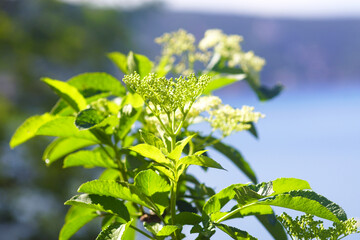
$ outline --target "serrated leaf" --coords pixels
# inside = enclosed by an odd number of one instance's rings
[[[191,155],[193,156],[188,156],[184,157],[179,160],[179,165],[183,164],[190,165],[196,165],[204,167],[208,167],[220,169],[224,169],[221,165],[214,160],[208,157],[200,155],[201,156],[195,155]]]
[[[83,184],[79,187],[78,192],[80,192],[105,196],[109,196],[122,199],[124,200],[131,201],[149,208],[152,209],[151,203],[148,202],[146,196],[139,191],[136,187],[130,184],[123,182],[118,182],[110,180],[96,180],[88,182]]]
[[[96,72],[94,73],[84,73],[76,76],[69,79],[67,83],[76,88],[86,97],[88,97],[102,93],[106,92],[111,94],[115,96],[120,96],[120,97],[125,95],[126,91],[125,87],[121,83],[121,82],[109,74],[105,73]]]
[[[140,172],[135,176],[134,181],[134,185],[141,190],[144,194],[148,196],[152,196],[156,193],[161,192],[169,192],[170,190],[170,186],[167,181],[155,172],[152,170],[148,169]]]
[[[17,129],[12,137],[10,141],[10,147],[13,148],[21,144],[37,135],[36,134],[39,128],[46,123],[52,120],[56,117],[48,113],[44,113],[46,114],[33,116],[24,121]]]
[[[347,219],[346,214],[342,208],[333,202],[322,196],[312,191],[308,190],[299,190],[295,191],[292,191],[261,199],[256,204],[276,206],[287,208],[304,212],[308,214],[311,214],[321,218],[327,219],[335,222],[344,221]]]
[[[195,213],[191,212],[180,212],[180,213],[176,215],[174,219],[176,224],[185,225],[194,225],[198,224],[202,221],[202,217]]]
[[[65,218],[65,223],[62,228],[59,235],[59,240],[68,240],[72,236],[80,229],[89,222],[95,218],[99,215],[92,209],[85,208],[76,206],[72,206],[69,210]]]
[[[138,144],[138,145],[130,147],[129,149],[145,157],[153,160],[161,164],[169,164],[170,162],[164,155],[161,151],[161,150],[151,145],[145,144]]]
[[[41,80],[51,87],[54,92],[60,97],[76,111],[79,111],[85,109],[87,105],[87,103],[85,99],[81,93],[74,87],[65,82],[49,79],[51,78],[44,78]]]
[[[304,180],[300,179],[292,178],[279,178],[273,181],[265,182],[255,185],[249,185],[249,189],[250,188],[255,191],[259,194],[263,196],[270,196],[295,190],[300,190],[311,189],[311,188],[308,182]]]
[[[162,237],[168,236],[170,235],[178,229],[179,229],[179,227],[174,225],[165,225],[165,226],[159,223],[144,223],[144,228],[153,234],[157,236]]]
[[[182,140],[177,143],[176,146],[173,151],[172,150],[168,156],[168,157],[176,161],[180,159],[182,152],[184,148],[195,135],[191,135],[193,136],[189,136]]]
[[[98,148],[94,150],[82,150],[72,154],[68,155],[64,160],[63,168],[73,167],[78,166],[83,166],[86,168],[100,167],[107,168],[117,168],[117,165],[101,148]]]
[[[79,112],[75,120],[75,125],[81,130],[83,130],[93,128],[95,127],[102,122],[105,118],[105,116],[101,115],[97,110],[93,109],[89,108],[91,109],[86,109],[82,111]]]
[[[97,143],[99,143],[99,141],[89,130],[85,130],[81,131],[75,126],[75,117],[69,116],[65,117],[58,117],[52,120],[51,120],[44,124],[37,130],[36,135],[41,135],[59,137],[71,137],[85,139],[93,141]]]
[[[108,56],[113,63],[125,74],[128,74],[127,60],[127,56],[119,52],[112,52],[108,54]]]
[[[130,221],[125,224],[115,223],[114,223],[108,226],[107,228],[100,232],[101,233],[97,236],[96,240],[126,240],[125,238],[126,232],[129,228],[132,222],[133,221]]]
[[[50,144],[48,146],[45,150],[42,158],[46,163],[48,165],[72,152],[76,151],[76,150],[96,144],[97,143],[90,140],[68,137],[64,137],[66,138],[58,138],[56,139]]]
[[[128,211],[126,207],[123,202],[115,198],[107,196],[102,196],[91,194],[80,194],[82,195],[77,195],[73,197],[69,200],[65,202],[65,205],[70,205],[88,208],[101,211],[110,213],[111,214],[115,214],[120,217],[126,222],[130,221],[130,216]]]

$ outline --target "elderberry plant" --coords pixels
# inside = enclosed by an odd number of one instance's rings
[[[222,103],[221,99],[212,95],[213,91],[244,79],[262,101],[275,97],[283,89],[279,84],[271,89],[260,84],[260,72],[266,61],[250,52],[244,52],[240,44],[243,39],[237,35],[227,35],[218,30],[207,30],[203,39],[196,45],[194,36],[183,30],[157,37],[156,42],[162,45],[162,54],[154,63],[145,56],[131,52],[127,55],[118,52],[110,53],[109,57],[124,74],[123,81],[125,85],[107,73],[85,73],[64,81],[46,78],[42,79],[60,98],[51,111],[28,119],[17,129],[9,145],[15,147],[36,136],[50,136],[55,138],[44,151],[43,159],[47,165],[62,159],[64,168],[74,167],[103,168],[100,178],[82,184],[78,190],[79,194],[64,203],[70,207],[59,235],[60,240],[70,239],[80,228],[95,218],[103,218],[98,239],[136,239],[135,232],[151,239],[185,239],[184,225],[191,226],[190,234],[195,234],[197,239],[210,239],[218,229],[233,239],[255,239],[262,236],[253,236],[236,226],[229,226],[227,220],[255,216],[276,240],[288,239],[280,221],[291,235],[293,231],[282,220],[278,221],[271,206],[293,209],[338,223],[342,226],[342,221],[350,221],[341,207],[313,191],[306,181],[293,178],[282,178],[258,184],[255,172],[237,149],[224,143],[223,139],[237,131],[248,131],[257,138],[255,123],[265,116],[247,105],[237,109]],[[221,164],[212,158],[210,150],[220,152],[250,179],[251,183],[235,183],[217,193],[186,170],[193,165],[223,170]],[[212,130],[208,133],[197,132],[195,123],[208,123]],[[225,205],[231,205],[230,211],[224,211]],[[336,228],[340,233],[342,228]]]

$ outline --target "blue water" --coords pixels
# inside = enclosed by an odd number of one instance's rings
[[[349,217],[360,218],[360,207],[359,203],[360,195],[360,105],[360,87],[353,87],[331,88],[319,90],[319,88],[300,90],[286,90],[277,99],[264,103],[259,103],[252,95],[238,96],[221,94],[224,102],[240,108],[242,104],[255,106],[256,110],[266,114],[266,118],[259,121],[257,128],[260,136],[259,140],[254,139],[251,135],[245,132],[235,134],[225,139],[226,142],[239,149],[255,171],[260,181],[267,181],[282,177],[293,177],[307,180],[315,191],[342,206]],[[191,167],[191,172],[218,191],[227,186],[234,183],[245,183],[249,181],[235,166],[218,154],[210,155],[222,164],[229,171],[209,170],[206,175],[200,168]],[[229,222],[229,224],[247,231],[260,239],[272,239],[268,233],[258,224],[256,219],[246,219]],[[360,235],[353,235],[344,239],[359,239]],[[225,239],[223,234],[218,234],[216,239]],[[280,214],[285,209],[277,208],[276,212]]]

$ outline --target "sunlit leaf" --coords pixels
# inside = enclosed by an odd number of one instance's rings
[[[115,223],[114,223],[110,225],[105,229],[97,236],[96,240],[125,240],[126,232],[129,228],[132,222],[133,221],[130,221],[125,224]]]
[[[140,154],[141,155],[147,158],[149,158],[161,164],[169,164],[170,162],[164,155],[161,151],[161,150],[151,145],[145,144],[138,144],[138,145],[130,147],[129,149]]]
[[[29,118],[23,123],[19,126],[14,134],[11,139],[10,143],[10,147],[13,148],[23,143],[37,135],[38,134],[36,134],[39,128],[46,123],[52,120],[56,117],[47,113],[44,113],[46,114],[33,116]]]
[[[224,169],[221,165],[214,160],[208,157],[200,155],[201,156],[195,155],[191,155],[193,156],[188,156],[184,157],[179,160],[179,165],[181,164],[192,165],[196,165],[204,167],[209,167],[213,168]]]
[[[64,163],[63,167],[65,168],[79,166],[83,166],[87,168],[99,167],[108,168],[117,168],[117,164],[105,153],[103,149],[99,148],[98,148],[94,150],[82,150],[75,153],[73,153],[69,155],[64,159]]]
[[[108,54],[108,56],[112,61],[124,74],[128,74],[127,60],[127,56],[119,52],[112,52]]]
[[[87,105],[87,103],[85,99],[81,93],[74,87],[65,82],[54,80],[48,78],[44,78],[41,80],[51,87],[54,92],[60,97],[70,106],[76,111],[79,111],[85,109]]]
[[[134,181],[134,185],[138,188],[145,194],[148,196],[152,196],[156,193],[161,192],[169,192],[170,190],[170,186],[167,181],[155,172],[152,170],[148,169],[140,172],[136,175]]]

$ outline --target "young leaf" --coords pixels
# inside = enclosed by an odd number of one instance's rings
[[[97,110],[93,109],[89,108],[91,109],[86,109],[82,111],[79,112],[75,120],[75,125],[81,130],[83,130],[93,128],[95,127],[102,122],[105,118],[105,116],[101,115]]]
[[[109,53],[108,56],[113,63],[115,63],[115,64],[124,74],[128,74],[127,60],[127,56],[119,52],[111,52],[113,53]]]
[[[64,159],[64,163],[63,168],[65,168],[77,166],[83,166],[87,168],[99,167],[108,168],[117,168],[117,164],[114,163],[113,159],[112,159],[100,148],[98,148],[94,150],[82,150],[75,153],[69,155]]]
[[[89,222],[95,218],[99,215],[92,209],[85,208],[76,206],[72,206],[69,210],[65,218],[65,223],[62,228],[59,235],[59,240],[68,240],[72,236],[81,228]]]
[[[69,79],[67,83],[76,88],[85,96],[88,97],[93,95],[102,93],[107,92],[105,93],[110,93],[115,96],[120,96],[120,97],[125,95],[126,91],[125,87],[121,83],[121,82],[112,76],[106,73],[94,72],[96,73],[87,73],[81,74]]]
[[[58,138],[56,139],[50,144],[48,146],[45,150],[42,158],[46,163],[48,165],[61,158],[68,154],[73,152],[79,149],[90,146],[95,144],[97,143],[90,140],[68,137],[64,137],[66,138]]]
[[[221,169],[225,170],[221,165],[212,159],[208,157],[200,155],[201,156],[193,155],[192,156],[188,156],[184,157],[179,160],[179,165],[183,164],[192,165],[196,165],[204,167],[208,167]]]
[[[44,113],[46,114],[33,116],[27,119],[23,124],[18,127],[16,131],[12,137],[10,141],[10,147],[13,148],[19,145],[36,136],[36,134],[39,128],[46,123],[56,118],[55,116],[48,114],[50,113]]]
[[[182,152],[184,148],[195,135],[191,135],[193,136],[189,136],[182,140],[178,142],[175,148],[168,156],[170,158],[176,161],[180,159]]]
[[[150,197],[159,192],[169,192],[170,190],[170,186],[166,180],[162,178],[162,177],[152,170],[148,169],[149,170],[142,171],[137,174],[134,179],[134,185],[139,189],[146,195]]]
[[[74,123],[75,121],[75,117],[69,117],[71,116],[67,117],[58,117],[44,124],[37,130],[36,135],[41,135],[59,137],[71,137],[85,139],[90,140],[94,142],[99,143],[99,140],[88,130],[84,130],[80,131],[75,125]]]
[[[128,211],[126,207],[123,202],[115,198],[107,196],[102,196],[90,194],[80,194],[82,195],[77,195],[73,197],[69,200],[65,202],[65,205],[70,205],[88,208],[101,211],[110,213],[111,214],[115,214],[121,218],[126,222],[130,221],[130,216]]]
[[[130,221],[125,224],[115,223],[112,224],[102,231],[100,233],[97,237],[96,240],[126,240],[125,238],[125,234],[126,232],[129,228],[132,222],[133,221]]]
[[[67,103],[76,111],[79,111],[85,109],[87,105],[87,103],[85,99],[78,90],[74,87],[65,82],[54,80],[47,78],[43,78],[42,81],[43,81],[52,88],[55,93],[59,96]]]
[[[273,181],[265,182],[255,185],[249,185],[249,189],[250,188],[255,191],[262,196],[271,196],[295,190],[300,190],[311,189],[311,188],[308,182],[304,180],[293,178],[279,178]]]
[[[138,145],[130,147],[129,149],[140,154],[141,155],[145,157],[153,160],[161,164],[169,164],[170,162],[164,155],[161,151],[161,150],[151,145],[145,144],[138,144]]]
[[[123,182],[119,182],[108,180],[96,180],[88,182],[83,184],[79,187],[78,192],[82,192],[90,194],[95,194],[105,196],[110,196],[115,198],[119,198],[124,200],[131,201],[149,208],[152,209],[151,203],[148,202],[146,197],[134,186],[130,184]]]
[[[153,67],[153,64],[146,56],[138,54],[134,54],[133,52],[129,52],[127,59],[127,63],[129,72],[127,73],[132,73],[135,71],[139,74],[142,79],[144,77],[150,73]]]

